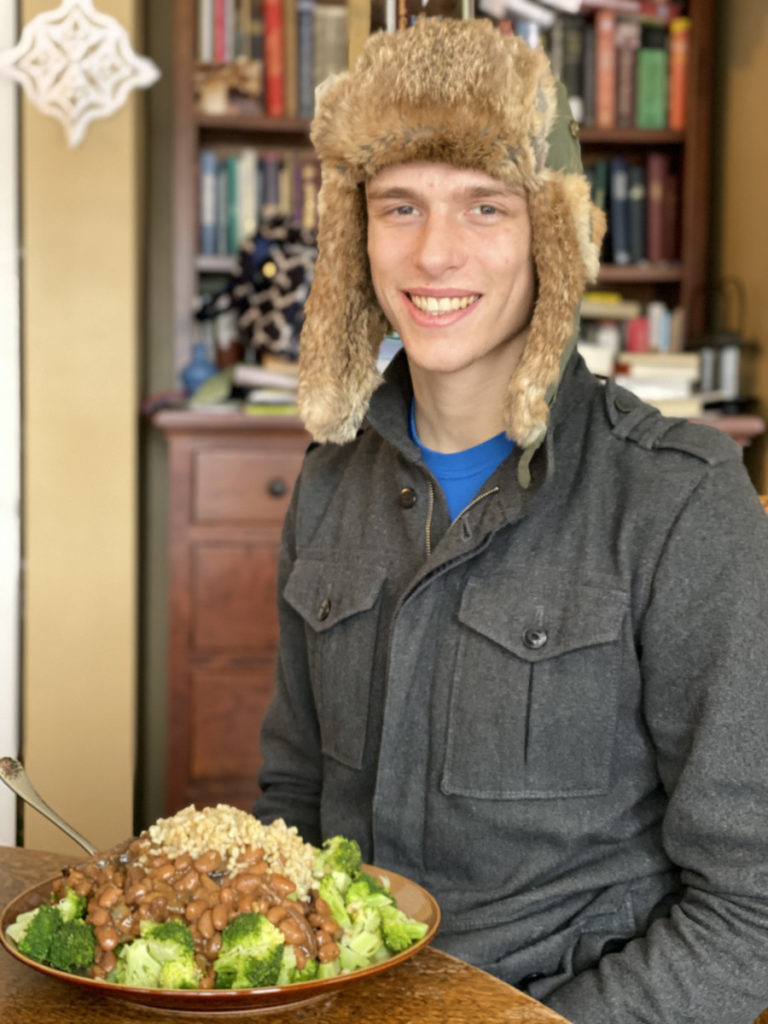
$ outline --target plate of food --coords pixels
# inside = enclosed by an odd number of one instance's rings
[[[333,836],[317,849],[281,820],[265,825],[244,811],[223,804],[198,810],[192,805],[103,854],[97,854],[37,884],[12,900],[0,914],[0,941],[11,955],[40,973],[108,997],[163,1009],[202,1013],[258,1010],[315,1000],[392,967],[417,953],[435,937],[440,921],[440,907],[426,890],[401,875],[362,862],[358,843],[343,836]]]

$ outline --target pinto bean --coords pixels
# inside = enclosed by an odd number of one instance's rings
[[[206,942],[204,948],[205,955],[209,961],[214,961],[218,955],[221,948],[222,941],[221,932],[215,932]]]
[[[232,886],[235,891],[239,893],[252,893],[261,886],[261,881],[258,876],[246,874],[240,874],[234,880]]]
[[[175,888],[179,891],[186,891],[190,892],[197,887],[200,882],[200,876],[194,869],[190,869],[179,879],[175,882]]]
[[[266,916],[271,923],[277,925],[286,917],[288,912],[283,906],[278,905],[269,908],[267,911]]]
[[[104,908],[109,908],[115,904],[123,895],[122,889],[116,886],[109,885],[98,897],[97,901],[99,905]]]
[[[296,946],[300,945],[306,940],[303,932],[297,921],[293,919],[290,915],[286,914],[278,923],[279,928],[285,937],[286,943]]]
[[[184,912],[184,916],[188,922],[196,921],[208,907],[207,902],[203,900],[194,900],[186,905]]]
[[[137,904],[146,895],[149,890],[149,883],[146,877],[141,881],[137,881],[128,888],[125,894],[125,901],[129,904]]]
[[[220,890],[219,898],[221,903],[231,905],[235,900],[235,894],[233,889],[228,886]]]
[[[176,873],[183,874],[187,872],[194,862],[191,853],[186,852],[175,858],[174,862],[173,862]]]
[[[220,933],[225,927],[229,920],[229,905],[222,903],[217,903],[211,910],[211,915],[214,926]]]
[[[201,935],[204,939],[209,940],[213,937],[215,930],[210,909],[206,909],[198,919],[197,924]]]
[[[170,862],[166,862],[151,869],[149,873],[152,879],[157,880],[168,881],[176,874],[176,870],[174,864]]]
[[[103,955],[99,965],[107,974],[117,966],[117,956],[112,950],[108,950]]]
[[[119,937],[117,931],[110,924],[94,928],[94,935],[101,949],[107,951],[112,950],[119,944]]]
[[[95,927],[99,927],[107,924],[111,920],[111,916],[107,908],[97,906],[87,914],[87,920]]]
[[[213,871],[221,865],[222,859],[218,850],[210,850],[197,857],[194,861],[194,867],[201,875]]]
[[[333,942],[326,942],[318,949],[317,958],[320,963],[328,963],[336,959],[339,955],[339,947]]]
[[[285,876],[278,873],[273,873],[269,876],[269,880],[272,887],[281,897],[295,891],[296,887],[295,882]]]
[[[237,913],[246,913],[251,911],[253,906],[253,902],[251,894],[247,893],[243,893],[238,896],[236,904]]]

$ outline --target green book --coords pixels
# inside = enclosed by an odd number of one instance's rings
[[[637,55],[636,103],[635,118],[636,127],[647,129],[664,129],[667,125],[668,91],[668,54],[664,48],[640,48]]]

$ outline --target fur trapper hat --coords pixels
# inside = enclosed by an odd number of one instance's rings
[[[300,344],[298,410],[310,434],[318,441],[342,443],[356,437],[380,378],[376,357],[388,325],[375,297],[367,256],[367,220],[364,184],[389,165],[423,160],[482,171],[505,183],[523,188],[528,198],[537,295],[524,351],[508,385],[503,422],[508,435],[531,454],[543,439],[562,367],[575,342],[578,308],[585,284],[597,277],[600,245],[605,228],[604,215],[593,206],[579,156],[578,133],[561,86],[555,82],[546,55],[517,36],[500,33],[487,18],[466,20],[420,18],[413,27],[390,34],[379,32],[369,38],[353,70],[331,77],[318,88],[311,137],[321,163],[322,183],[319,198],[318,256]]]

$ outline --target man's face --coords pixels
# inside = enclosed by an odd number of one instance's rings
[[[385,314],[402,339],[411,368],[426,373],[456,373],[471,367],[482,374],[511,373],[522,349],[535,298],[535,277],[532,257],[530,221],[525,197],[482,172],[455,168],[439,163],[413,163],[391,166],[374,177],[367,187],[368,253],[375,292]]]

